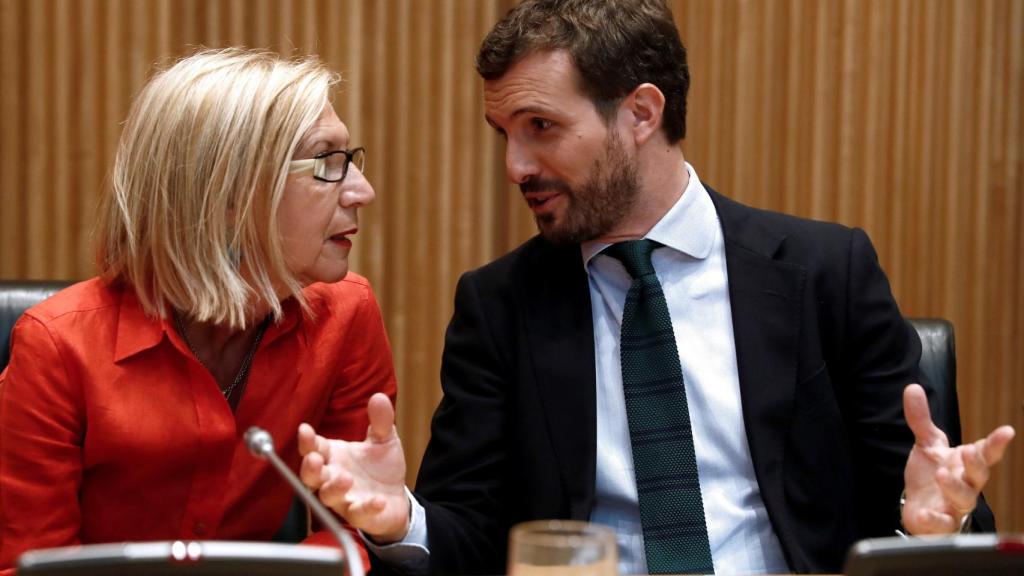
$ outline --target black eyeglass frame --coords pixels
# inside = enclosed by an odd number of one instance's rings
[[[364,147],[357,147],[350,150],[343,149],[320,152],[310,159],[291,160],[291,173],[311,172],[314,179],[324,182],[334,183],[343,181],[347,174],[351,165],[355,163],[357,168],[362,171],[365,166],[366,151]],[[324,159],[337,154],[345,154],[345,160],[341,176],[336,179],[328,179],[318,174],[318,172],[325,173],[325,169],[318,170],[317,168],[324,165]]]

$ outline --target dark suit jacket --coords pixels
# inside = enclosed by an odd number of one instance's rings
[[[905,384],[919,380],[920,343],[914,329],[902,318],[869,240],[862,230],[751,209],[709,190],[723,228],[744,423],[760,491],[790,567],[795,571],[839,572],[848,546],[860,537],[891,535],[899,525],[898,506],[904,464],[914,440],[902,417],[901,394]],[[443,398],[432,422],[432,436],[420,470],[416,494],[426,508],[432,573],[504,573],[508,527],[519,521],[549,518],[588,519],[594,498],[596,440],[594,343],[588,282],[578,245],[554,246],[537,236],[501,259],[462,276],[456,292],[454,314],[447,332],[442,365]]]

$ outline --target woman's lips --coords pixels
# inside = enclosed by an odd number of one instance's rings
[[[333,235],[329,238],[331,242],[344,247],[352,247],[352,241],[347,237],[357,233],[357,229],[353,229],[348,231]]]

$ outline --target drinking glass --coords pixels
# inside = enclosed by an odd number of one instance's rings
[[[516,576],[618,576],[616,537],[609,527],[579,521],[557,520],[544,520],[522,523],[514,526],[510,534],[508,565],[508,575]]]

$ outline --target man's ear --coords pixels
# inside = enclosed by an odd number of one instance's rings
[[[649,82],[638,85],[624,100],[623,105],[629,113],[634,140],[637,146],[641,146],[660,131],[662,125],[665,102],[665,97],[659,88]]]

